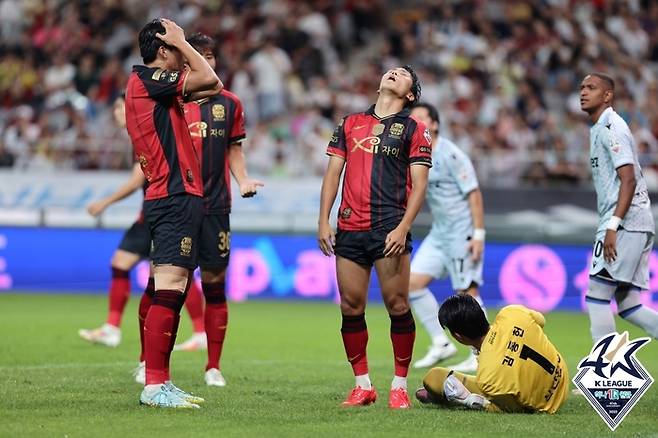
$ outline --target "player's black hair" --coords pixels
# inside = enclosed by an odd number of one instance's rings
[[[612,77],[604,73],[596,72],[592,73],[591,72],[591,76],[594,76],[602,80],[608,87],[608,88],[614,92],[615,88],[615,83]]]
[[[408,71],[412,79],[412,83],[410,91],[414,96],[414,101],[407,101],[404,107],[410,107],[416,102],[420,102],[421,92],[421,86],[420,81],[414,69],[411,65],[406,65],[402,67]]]
[[[432,120],[438,123],[440,123],[439,113],[436,107],[426,102],[417,102],[412,106],[412,110],[414,108],[423,108],[427,110],[429,115]]]
[[[166,30],[159,19],[154,19],[143,27],[139,32],[138,39],[140,49],[140,53],[143,59],[144,64],[149,64],[156,60],[159,48],[163,46],[168,47],[165,43],[156,36],[157,33],[161,34],[165,34]]]
[[[190,36],[187,41],[196,51],[200,53],[205,50],[211,50],[214,54],[216,46],[216,41],[211,37],[205,34],[199,32]]]
[[[440,307],[438,316],[441,326],[448,329],[452,334],[456,333],[473,340],[477,339],[485,335],[489,329],[489,324],[484,312],[476,300],[471,296],[467,294],[456,294],[446,299]]]

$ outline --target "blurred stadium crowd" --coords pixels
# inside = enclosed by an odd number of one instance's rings
[[[345,114],[366,109],[374,99],[379,78],[388,67],[410,63],[419,71],[423,84],[423,99],[440,107],[442,131],[471,155],[483,184],[496,186],[580,184],[588,180],[588,125],[579,108],[578,86],[586,71],[605,71],[617,79],[616,110],[632,124],[649,188],[658,189],[658,3],[648,0],[533,0],[396,1],[376,0],[260,0],[163,0],[148,2],[137,0],[0,0],[0,167],[19,169],[122,169],[130,167],[132,159],[127,136],[111,123],[111,101],[122,93],[131,65],[142,63],[135,40],[140,27],[151,18],[168,17],[179,23],[189,34],[199,31],[215,36],[219,43],[219,73],[227,87],[243,100],[248,124],[247,160],[253,173],[274,176],[321,175],[325,164],[324,149],[336,121]]]

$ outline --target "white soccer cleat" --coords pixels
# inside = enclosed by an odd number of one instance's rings
[[[145,385],[145,361],[141,361],[138,366],[134,369],[133,374],[134,377],[136,382],[142,385]]]
[[[78,332],[79,336],[85,340],[94,343],[104,345],[110,347],[117,347],[121,341],[121,329],[106,323],[99,328],[93,329],[80,329]]]
[[[463,361],[453,366],[448,366],[449,369],[459,372],[467,374],[473,374],[477,372],[478,364],[477,357],[471,352],[467,358]]]
[[[173,350],[176,351],[189,351],[187,352],[202,350],[207,350],[207,337],[205,332],[200,332],[198,333],[194,333],[188,340],[174,346]]]
[[[440,361],[444,360],[453,356],[457,353],[457,349],[455,345],[450,342],[443,345],[432,345],[425,356],[414,363],[413,366],[415,368],[425,368],[430,367]]]
[[[208,386],[213,386],[222,387],[226,386],[226,381],[222,374],[219,370],[215,368],[211,368],[205,372],[204,378],[205,382]]]

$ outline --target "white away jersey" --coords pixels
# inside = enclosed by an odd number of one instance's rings
[[[437,144],[433,148],[433,166],[430,170],[426,198],[434,220],[431,232],[439,239],[444,241],[456,238],[464,240],[471,235],[473,229],[471,212],[468,204],[467,195],[479,186],[475,171],[469,157],[454,143],[444,138],[439,136]]]
[[[612,108],[607,108],[601,115],[598,121],[590,129],[590,160],[594,184],[597,195],[597,206],[599,217],[598,231],[604,230],[616,207],[620,186],[620,182],[616,170],[623,165],[633,165],[637,183],[634,196],[629,209],[621,225],[625,230],[654,233],[654,222],[650,208],[650,202],[647,189],[638,160],[633,137],[627,124]]]

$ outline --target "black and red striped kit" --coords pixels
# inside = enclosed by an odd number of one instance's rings
[[[363,231],[394,227],[399,224],[406,210],[407,199],[411,189],[410,165],[423,165],[432,167],[432,147],[431,135],[423,123],[410,117],[410,110],[406,108],[395,114],[381,118],[374,114],[374,105],[366,111],[346,116],[336,128],[327,149],[327,154],[340,157],[346,160],[341,204],[338,219],[338,229],[348,231]]]

